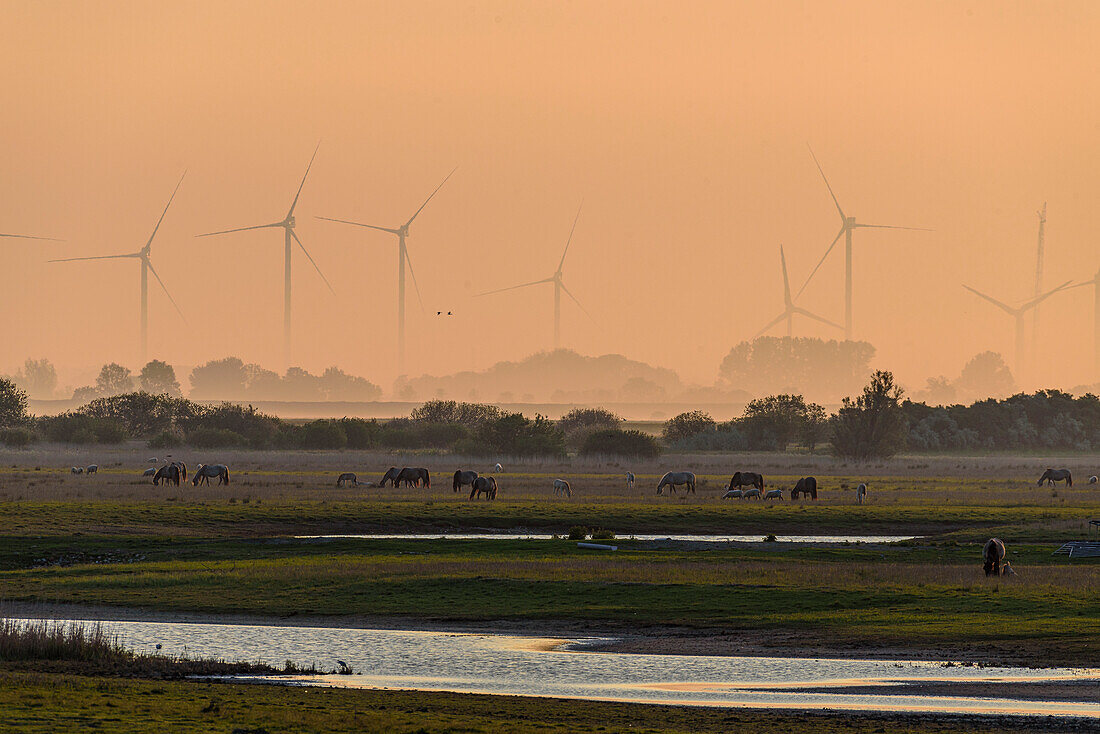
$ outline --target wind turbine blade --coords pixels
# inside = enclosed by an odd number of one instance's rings
[[[293,215],[294,210],[298,201],[300,194],[317,153],[319,149],[320,141],[318,141],[317,145],[308,165],[299,187],[287,215],[288,218]]]
[[[970,291],[976,295],[995,305],[1011,315],[1015,316],[1020,311],[1011,307],[1000,301],[982,293],[964,284],[963,287]]]
[[[373,229],[393,234],[399,234],[399,230],[368,224],[347,220],[325,217],[316,216],[315,218],[327,221],[337,222],[356,226]]]
[[[781,322],[788,317],[788,311],[785,311],[771,321],[753,336],[753,340],[759,338],[773,327]]]
[[[583,204],[583,199],[578,208],[567,242],[565,249],[556,272],[560,273],[563,267],[565,258],[569,249],[571,242]]]
[[[1020,307],[1020,311],[1024,311],[1032,309],[1040,303],[1056,293],[1065,289],[1073,282],[1069,280],[1055,288],[1025,303]]]
[[[846,230],[846,224],[844,224],[820,260],[801,287],[795,296],[795,300],[800,296],[837,243]]]
[[[164,283],[150,261],[146,258],[145,263],[162,289],[185,323],[188,323],[186,317],[166,287]]]
[[[812,147],[807,144],[808,148],[815,163],[827,187],[841,218],[846,221],[847,217],[840,206],[836,196],[831,187],[817,158],[812,149]]]
[[[553,282],[553,278],[546,278],[540,280],[529,282],[522,284],[475,294],[476,297],[484,296],[531,286]]]
[[[147,252],[150,250],[152,242],[175,196],[186,174],[186,169],[175,188],[158,221],[143,250]]]
[[[805,309],[798,307],[791,308],[792,312],[820,322],[834,327],[843,331],[844,327],[832,321],[819,316]]]
[[[62,242],[66,240],[56,238],[33,236],[18,234],[14,234],[0,233],[0,238],[14,238],[38,240],[49,241]]]
[[[416,293],[422,314],[422,316],[425,312],[424,306],[418,284],[412,264],[410,255],[406,247],[405,256],[406,262],[414,285],[414,289]]]
[[[288,228],[292,236],[298,244],[302,251],[307,257],[329,289],[334,297],[336,294],[330,283],[321,270],[296,233],[293,229]]]
[[[886,228],[906,230],[917,231],[936,231],[932,228],[914,227],[907,226],[885,225],[857,223],[853,226],[860,228]]]
[[[783,280],[784,294],[784,304],[788,309],[792,305],[792,301],[786,260],[785,257],[784,249],[781,244],[780,249]]]
[[[457,165],[435,189],[424,202],[420,207],[404,225],[406,227],[410,226],[413,221],[449,179],[457,169]]]
[[[56,259],[49,260],[50,263],[63,262],[97,260],[116,259],[123,259],[136,258],[142,255],[139,253],[129,254],[105,256],[79,257],[74,258]]]
[[[273,223],[271,224],[257,225],[213,232],[196,235],[196,237],[205,237],[250,230],[265,228],[283,227],[283,223]]]
[[[595,322],[594,318],[573,294],[561,283],[561,290],[566,293],[576,304],[589,318],[591,320]]]

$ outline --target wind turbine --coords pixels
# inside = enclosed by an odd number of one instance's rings
[[[585,314],[592,318],[589,313],[578,300],[565,286],[562,280],[563,266],[581,211],[582,202],[575,217],[564,251],[556,271],[550,277],[518,285],[476,294],[482,296],[543,284],[554,284],[554,320],[553,345],[555,350],[560,347],[560,329],[561,293],[563,292],[570,297]]]
[[[793,315],[798,314],[818,321],[840,329],[844,329],[840,325],[794,305],[794,301],[791,296],[787,267],[783,247],[780,245],[780,250],[784,291],[784,311],[758,332],[753,338],[758,338],[777,324],[786,319],[787,324],[787,338],[792,337],[793,325]]]
[[[934,231],[926,228],[891,225],[869,224],[860,222],[853,216],[847,216],[841,207],[816,156],[810,147],[811,155],[829,191],[842,221],[842,225],[836,236],[795,297],[800,296],[837,243],[842,235],[845,237],[845,318],[844,331],[846,340],[852,340],[852,247],[853,231],[858,228],[882,228],[924,231]]]
[[[406,287],[405,272],[407,263],[421,307],[423,309],[422,300],[406,245],[410,225],[457,169],[457,165],[444,179],[405,223],[395,228],[386,227],[342,219],[326,217],[316,217],[319,219],[387,232],[397,236],[399,253],[398,262],[399,269],[398,276],[398,373],[404,375],[405,349],[405,320]]]
[[[1041,209],[1037,212],[1039,219],[1037,250],[1037,260],[1034,296],[1038,297],[1042,292],[1045,238],[1045,229],[1047,205],[1045,201]],[[1033,311],[1032,320],[1032,347],[1033,351],[1037,349],[1038,345],[1039,319],[1039,310],[1037,306]]]
[[[1100,271],[1099,269],[1093,279],[1068,287],[1071,289],[1089,286],[1093,287],[1094,295],[1094,375],[1100,380]]]
[[[1025,346],[1024,317],[1026,313],[1054,294],[1066,288],[1073,281],[1069,280],[1057,287],[1027,301],[1015,308],[965,285],[966,289],[1003,310],[1015,318],[1015,357],[1014,364],[1017,379],[1022,386],[1023,380],[1023,363]]]
[[[63,262],[116,259],[137,259],[141,261],[140,280],[140,339],[141,361],[145,362],[147,357],[148,335],[148,274],[152,274],[172,304],[186,323],[186,318],[150,261],[151,246],[165,216],[186,174],[185,170],[176,186],[158,221],[144,247],[135,253],[116,255],[70,258],[50,260],[49,262]]]
[[[296,242],[320,276],[332,294],[335,295],[333,288],[296,233],[294,211],[297,204],[303,187],[319,148],[318,143],[285,218],[277,222],[237,228],[201,234],[196,237],[204,237],[257,229],[272,228],[282,228],[284,232],[284,361],[289,367],[291,346],[291,293],[292,289],[291,266],[292,240]]]

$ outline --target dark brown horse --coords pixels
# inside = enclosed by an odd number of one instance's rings
[[[815,500],[817,499],[817,480],[813,476],[800,478],[791,492],[791,499],[797,499],[799,495]]]
[[[153,479],[153,484],[158,486],[162,480],[167,484],[178,486],[180,485],[180,468],[174,464],[168,464],[159,468],[155,473]]]
[[[1062,481],[1066,482],[1066,486],[1072,486],[1072,476],[1068,469],[1056,469],[1047,468],[1037,483],[1038,487],[1042,485],[1044,481],[1048,482],[1050,486],[1054,486],[1055,482]]]
[[[983,568],[987,576],[999,576],[1003,573],[1002,568],[1006,553],[1004,542],[996,538],[992,538],[988,540],[983,549]]]
[[[491,476],[479,476],[473,483],[469,499],[479,498],[482,493],[486,494],[488,500],[494,500],[497,492],[497,484],[495,478]]]
[[[427,489],[431,488],[429,471],[425,468],[416,468],[404,467],[398,474],[395,480],[395,487],[403,482],[406,487],[420,487],[422,482]]]
[[[764,479],[762,475],[754,472],[743,472],[739,471],[734,473],[727,488],[728,489],[740,489],[746,486],[750,486],[763,491],[764,487]]]
[[[387,482],[390,482],[395,489],[398,485],[398,480],[399,470],[395,467],[390,467],[386,472],[379,483],[379,487],[385,487]]]

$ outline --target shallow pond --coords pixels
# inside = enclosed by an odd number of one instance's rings
[[[455,533],[357,534],[317,535],[294,536],[299,539],[311,539],[424,540],[428,539],[467,540],[549,540],[556,537],[550,534],[536,533],[476,533],[459,532]],[[761,542],[764,536],[760,534],[752,535],[705,535],[683,534],[635,534],[620,537],[616,540],[626,540],[630,539],[642,541],[662,540],[712,542]],[[776,536],[776,542],[799,543],[827,543],[832,544],[855,543],[888,543],[915,539],[914,536],[823,536]]]
[[[295,682],[311,685],[430,690],[698,705],[779,708],[813,708],[1084,716],[1100,720],[1100,706],[1094,703],[1026,701],[997,698],[859,694],[826,691],[802,692],[797,688],[822,688],[920,681],[985,682],[1099,679],[1100,670],[948,667],[939,662],[624,654],[599,652],[600,639],[570,639],[442,632],[216,624],[116,621],[103,624],[131,649],[153,653],[160,643],[160,654],[268,662],[280,666],[287,660],[332,670],[342,659],[357,673],[296,678]]]

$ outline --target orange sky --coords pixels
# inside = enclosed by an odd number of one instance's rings
[[[409,373],[445,373],[524,355],[550,344],[552,295],[549,285],[475,300],[472,293],[552,275],[581,197],[585,204],[565,269],[565,283],[595,317],[591,322],[568,301],[563,306],[563,344],[587,353],[615,352],[678,370],[688,380],[710,382],[730,345],[750,337],[783,307],[777,246],[783,243],[797,288],[840,225],[805,145],[812,143],[845,209],[865,221],[933,227],[935,233],[859,230],[855,250],[855,328],[880,349],[877,361],[915,388],[929,374],[955,375],[970,355],[989,348],[1012,356],[1012,320],[961,289],[964,281],[1003,300],[1020,301],[1032,292],[1037,208],[1049,201],[1046,282],[1090,278],[1100,265],[1100,164],[1099,6],[1090,2],[735,3],[555,2],[8,3],[5,9],[0,230],[67,238],[63,244],[0,240],[4,348],[0,371],[13,372],[26,356],[47,356],[69,373],[113,359],[138,368],[136,261],[45,264],[47,258],[134,252],[143,245],[181,172],[189,171],[153,249],[153,262],[187,315],[186,325],[154,285],[150,294],[151,354],[185,366],[231,353],[278,368],[282,359],[282,240],[277,229],[195,240],[198,232],[275,221],[284,215],[316,141],[322,145],[298,207],[298,232],[338,292],[334,299],[300,252],[294,255],[294,362],[314,371],[333,363],[389,387],[395,374],[396,247],[392,237],[318,221],[315,214],[393,225],[407,218],[454,165],[460,169],[415,223],[408,245],[430,316],[420,315],[410,288]],[[1043,383],[1068,386],[1098,379],[1092,372],[1091,291],[1080,289],[1053,298],[1043,312]],[[842,321],[843,258],[838,248],[799,303],[833,320]],[[831,336],[829,329],[796,321],[797,334]]]

